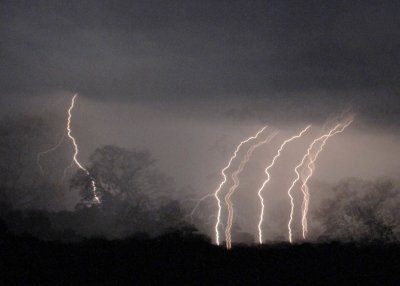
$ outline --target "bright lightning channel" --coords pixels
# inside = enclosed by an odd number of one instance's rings
[[[75,103],[75,101],[78,95],[76,93],[71,100],[71,104],[68,110],[67,132],[68,137],[70,138],[72,143],[74,147],[73,162],[74,163],[76,164],[78,168],[85,172],[85,173],[90,179],[92,190],[94,197],[95,200],[99,203],[100,203],[100,199],[97,195],[97,187],[95,181],[91,176],[88,170],[81,165],[77,158],[79,151],[78,146],[76,142],[76,140],[72,135],[71,123],[72,115],[72,111],[74,107]]]
[[[258,191],[258,195],[260,199],[261,206],[261,210],[260,217],[258,225],[259,241],[261,245],[263,240],[262,233],[262,226],[264,214],[265,205],[264,204],[264,199],[262,195],[262,193],[266,185],[270,180],[270,175],[269,171],[274,165],[276,160],[280,157],[281,153],[286,145],[287,144],[296,139],[300,138],[311,126],[312,125],[308,125],[307,127],[303,129],[300,133],[284,141],[273,158],[271,164],[266,167],[265,172],[265,173],[267,177],[265,181],[263,183]]]
[[[344,131],[352,122],[354,120],[351,118],[348,122],[344,124],[341,128],[330,135],[323,139],[322,143],[319,146],[316,152],[309,157],[309,161],[307,165],[309,172],[304,178],[302,175],[302,183],[301,190],[303,194],[302,213],[302,231],[303,239],[305,239],[308,228],[307,215],[308,211],[309,201],[310,194],[309,194],[307,182],[312,177],[315,167],[315,163],[319,155],[323,149],[327,142],[329,138]]]
[[[232,179],[234,184],[229,190],[225,197],[225,202],[227,206],[228,211],[227,226],[225,230],[226,244],[227,249],[231,249],[232,246],[231,231],[233,221],[233,217],[234,213],[233,204],[231,200],[231,197],[237,188],[239,187],[240,183],[238,176],[243,170],[250,158],[255,149],[265,144],[270,142],[279,132],[275,131],[264,140],[258,143],[251,146],[247,152],[245,156],[239,165],[236,171],[232,173]]]
[[[237,154],[243,145],[251,140],[258,138],[258,137],[267,127],[268,126],[264,126],[263,128],[256,133],[256,135],[248,138],[243,141],[241,141],[234,152],[233,156],[230,159],[228,163],[221,171],[221,172],[223,179],[220,184],[218,188],[214,191],[214,196],[217,201],[218,209],[217,216],[217,220],[215,226],[215,230],[216,244],[220,246],[220,242],[219,231],[218,229],[221,222],[220,223],[221,218],[221,201],[218,195],[222,188],[225,183],[226,183],[227,179],[225,172],[230,167],[232,162],[237,156]]]
[[[290,187],[287,192],[289,197],[290,197],[291,206],[290,217],[288,224],[288,230],[289,242],[292,243],[292,235],[291,224],[293,219],[294,205],[294,199],[292,195],[291,196],[291,192],[296,183],[299,181],[300,177],[298,170],[304,163],[307,158],[309,158],[311,151],[316,143],[332,136],[343,131],[345,127],[346,127],[353,121],[351,120],[348,124],[344,125],[340,123],[330,130],[328,134],[323,135],[313,141],[309,146],[307,150],[307,152],[303,157],[301,161],[295,168],[296,178],[292,183]],[[342,129],[338,129],[341,127],[342,125]]]

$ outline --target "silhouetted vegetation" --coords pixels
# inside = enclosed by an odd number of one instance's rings
[[[1,236],[0,250],[2,254],[0,284],[5,285],[38,284],[42,285],[77,284],[91,285],[95,283],[118,285],[190,285],[289,285],[397,285],[400,266],[400,244],[344,244],[340,243],[318,244],[300,244],[296,245],[278,244],[256,247],[236,246],[230,251],[210,244],[209,239],[196,233],[193,229],[170,230],[159,237],[152,239],[142,235],[137,235],[121,240],[107,240],[103,238],[96,238],[77,243],[45,242],[28,236]]]
[[[179,201],[174,198],[175,187],[172,180],[161,173],[156,167],[154,159],[147,150],[129,150],[114,146],[104,146],[96,149],[90,157],[86,167],[96,182],[97,193],[101,200],[100,204],[95,203],[89,176],[75,167],[75,172],[71,177],[65,176],[72,162],[71,144],[61,144],[53,153],[69,154],[69,156],[59,156],[58,168],[54,168],[53,164],[43,157],[39,165],[38,154],[52,147],[63,136],[52,138],[58,121],[36,117],[23,116],[15,118],[6,118],[0,121],[0,155],[2,159],[0,166],[0,216],[10,232],[18,235],[25,233],[44,240],[54,240],[73,241],[94,236],[113,238],[127,237],[137,233],[146,233],[150,236],[157,236],[172,228],[179,228],[188,226]],[[73,210],[53,210],[52,205],[56,199],[62,200],[70,194],[80,195],[80,199]],[[61,125],[58,130],[65,130],[65,126]]]
[[[53,146],[48,141],[56,142],[63,135],[54,136],[54,122],[37,117],[4,118],[0,123],[0,226],[0,285],[57,284],[185,284],[250,285],[267,284],[332,284],[396,284],[400,265],[399,255],[400,223],[397,213],[400,203],[398,183],[382,179],[375,182],[368,182],[356,179],[345,180],[334,187],[332,197],[323,202],[314,215],[323,228],[321,237],[315,238],[324,244],[299,244],[273,243],[262,246],[252,245],[254,237],[234,226],[235,240],[247,244],[236,244],[231,251],[213,245],[210,238],[199,232],[187,219],[172,180],[159,171],[151,154],[145,150],[126,149],[110,145],[97,148],[90,157],[86,166],[91,178],[79,169],[62,180],[63,168],[53,166],[69,166],[71,162],[70,147],[59,146],[57,163],[44,159],[38,167],[37,154]],[[74,208],[65,208],[60,201],[74,193],[79,198]],[[95,203],[90,178],[95,180],[101,204]]]
[[[315,216],[319,223],[323,228],[323,235],[319,238],[324,240],[357,241],[371,242],[378,241],[392,242],[400,240],[400,217],[397,212],[400,206],[400,191],[399,184],[389,179],[382,178],[372,182],[354,178],[345,180],[338,184],[331,190],[332,194],[332,198],[324,201],[318,209]]]

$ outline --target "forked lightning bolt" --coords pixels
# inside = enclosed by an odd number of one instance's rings
[[[312,149],[317,142],[322,140],[327,137],[335,130],[340,127],[341,124],[337,124],[329,133],[322,136],[314,140],[309,146],[307,150],[307,152],[303,157],[301,161],[295,168],[295,172],[297,176],[295,180],[292,183],[287,192],[290,199],[291,206],[290,217],[288,224],[288,232],[289,242],[292,243],[292,234],[291,225],[293,217],[294,205],[294,199],[292,195],[291,196],[291,192],[296,183],[299,181],[300,177],[298,170],[304,163],[305,161],[308,157],[309,156]]]
[[[258,225],[259,241],[261,245],[263,240],[262,235],[262,226],[264,214],[265,205],[264,204],[264,199],[262,195],[262,193],[266,185],[270,180],[270,175],[269,171],[274,165],[276,160],[280,157],[281,153],[286,145],[287,144],[296,139],[300,138],[311,126],[312,125],[308,125],[307,127],[303,129],[300,133],[284,141],[273,158],[271,164],[266,167],[265,172],[265,173],[267,177],[265,181],[263,183],[258,191],[258,196],[260,200],[261,206],[261,210],[260,217]]]
[[[243,159],[240,163],[236,171],[233,172],[231,176],[234,184],[229,190],[225,197],[225,202],[227,206],[228,212],[227,222],[227,226],[225,230],[226,244],[227,249],[231,249],[232,240],[231,239],[231,230],[233,221],[233,217],[234,213],[233,204],[231,200],[231,197],[236,189],[239,187],[240,183],[238,176],[243,170],[250,158],[255,149],[261,146],[266,143],[270,142],[277,134],[279,132],[275,131],[264,140],[258,143],[251,146]]]
[[[301,179],[303,183],[301,187],[301,190],[303,194],[303,199],[301,213],[302,211],[302,231],[303,239],[307,238],[306,237],[306,234],[308,230],[308,225],[307,221],[306,216],[308,210],[308,206],[309,198],[310,197],[307,182],[311,175],[314,170],[315,166],[311,159],[307,165],[308,174],[304,174],[304,171],[307,171],[303,169],[301,173]]]
[[[323,149],[327,141],[330,137],[342,132],[352,123],[353,119],[351,118],[348,122],[343,125],[340,129],[323,139],[316,152],[310,156],[308,162],[307,166],[308,172],[306,176],[301,175],[302,183],[301,190],[303,194],[302,213],[302,231],[303,239],[305,239],[308,228],[307,216],[309,203],[309,197],[310,197],[307,184],[308,180],[312,177],[315,166],[315,163],[319,155]]]
[[[288,224],[288,230],[289,242],[292,243],[292,235],[291,224],[293,219],[294,205],[294,199],[291,193],[292,190],[295,185],[299,180],[300,179],[300,175],[298,171],[301,166],[303,166],[304,162],[309,158],[311,151],[316,143],[332,136],[343,131],[352,121],[352,119],[346,124],[342,124],[340,123],[330,130],[328,134],[323,135],[313,141],[309,146],[307,150],[307,152],[303,157],[301,161],[295,168],[296,178],[292,183],[287,192],[290,199],[291,206],[290,217]]]
[[[214,196],[217,201],[218,209],[217,216],[217,220],[215,226],[215,230],[216,244],[220,246],[220,241],[219,232],[218,228],[221,223],[220,221],[221,213],[221,201],[218,195],[222,188],[225,183],[226,183],[227,179],[225,172],[227,170],[228,170],[231,165],[233,160],[237,157],[237,154],[242,146],[249,141],[257,138],[267,127],[268,126],[264,126],[260,131],[258,131],[256,135],[248,138],[240,143],[237,147],[233,155],[230,159],[227,165],[223,168],[221,172],[223,179],[220,184],[219,186],[214,193]]]
[[[75,163],[78,168],[85,172],[85,173],[90,179],[93,195],[95,200],[99,203],[100,201],[99,197],[97,195],[97,188],[96,184],[94,180],[91,176],[88,170],[81,165],[77,158],[79,151],[78,146],[75,139],[72,135],[71,125],[72,113],[75,103],[75,101],[78,95],[76,94],[75,94],[72,99],[71,104],[68,110],[67,132],[68,137],[70,138],[73,145],[74,146],[73,163]]]

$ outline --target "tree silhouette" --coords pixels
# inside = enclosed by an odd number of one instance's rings
[[[90,157],[90,164],[87,168],[91,177],[79,170],[71,179],[71,188],[79,191],[83,200],[78,207],[82,212],[91,209],[98,214],[94,216],[98,220],[100,215],[103,226],[107,225],[101,232],[111,233],[118,236],[141,232],[147,232],[153,234],[158,234],[170,227],[176,227],[184,224],[182,211],[178,202],[171,199],[174,189],[172,181],[160,172],[155,165],[155,161],[148,151],[127,150],[119,147],[109,145],[97,149]],[[98,206],[94,203],[94,196],[90,181],[92,177],[95,181],[97,186],[97,193],[102,203]],[[96,209],[102,209],[99,213]],[[97,220],[94,224],[98,224]]]
[[[387,179],[380,179],[374,182],[369,182],[357,179],[349,179],[338,184],[333,190],[335,194],[333,199],[326,200],[318,211],[316,217],[324,227],[324,231],[323,236],[330,239],[350,241],[391,241],[400,239],[400,230],[398,226],[400,222],[400,218],[397,214],[400,204],[400,190],[398,185]]]

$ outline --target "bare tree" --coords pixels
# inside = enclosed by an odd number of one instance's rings
[[[325,201],[315,217],[319,219],[324,228],[323,236],[328,239],[350,241],[391,241],[400,239],[400,217],[397,212],[400,206],[400,190],[399,185],[387,179],[380,179],[374,182],[370,182],[357,179],[349,179],[337,185],[333,190],[334,194],[333,198]]]
[[[71,187],[81,193],[82,203],[77,207],[81,209],[89,208],[96,209],[100,208],[103,219],[103,224],[109,224],[108,233],[111,228],[114,235],[125,235],[135,232],[148,232],[156,235],[167,228],[180,225],[184,219],[179,203],[170,198],[174,192],[173,181],[164,175],[155,167],[155,161],[148,151],[127,150],[119,147],[109,145],[97,149],[90,157],[90,164],[87,168],[90,174],[90,178],[83,171],[79,171],[71,178]],[[93,206],[94,198],[93,189],[90,182],[91,178],[96,182],[97,194],[100,198],[101,202],[98,208]]]

